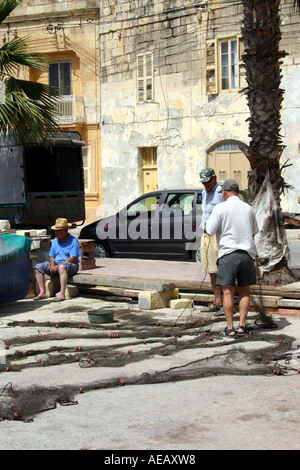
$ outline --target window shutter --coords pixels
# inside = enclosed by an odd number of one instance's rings
[[[60,65],[60,76],[61,74],[60,81],[60,85],[61,91],[63,95],[70,95],[71,93],[71,62],[61,62]]]
[[[84,187],[86,193],[90,192],[90,147],[88,146],[82,147],[83,170],[84,176]]]
[[[213,39],[206,42],[206,93],[209,95],[213,95],[218,94],[221,90],[221,83],[218,82],[220,81],[221,69],[220,71],[221,64],[218,64],[218,48],[221,43],[221,38],[217,39]],[[244,45],[241,37],[239,35],[227,40],[235,41],[233,40],[237,39],[237,64],[238,68],[237,72],[238,78],[237,89],[244,89],[247,85],[245,77],[246,74],[243,59],[242,57],[244,53]],[[229,90],[230,90],[232,86],[230,83]]]
[[[71,95],[71,73],[72,75],[71,62],[69,61],[62,61],[58,62],[49,63],[49,82],[50,86],[55,86],[53,87],[59,88],[61,95]]]
[[[238,56],[239,76],[239,89],[243,89],[247,87],[246,76],[246,71],[243,59],[243,55],[245,51],[244,44],[244,43],[241,37],[238,37]]]
[[[146,73],[146,100],[149,101],[153,99],[153,57],[152,53],[148,53],[145,55],[145,59],[146,65],[145,63]]]
[[[144,100],[144,58],[143,54],[137,56],[137,88],[138,102],[143,102]]]
[[[56,87],[59,88],[59,73],[58,69],[59,65],[58,63],[49,63],[49,82],[50,86]]]
[[[218,93],[217,67],[217,45],[216,40],[211,40],[206,42],[206,93],[209,95],[213,95]]]
[[[153,53],[147,53],[145,54],[139,54],[137,57],[137,99],[139,103],[147,101],[153,101]]]

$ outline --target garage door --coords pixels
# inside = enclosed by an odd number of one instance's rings
[[[224,142],[215,146],[208,154],[208,166],[214,169],[216,173],[218,181],[229,179],[235,179],[239,183],[240,189],[248,189],[248,171],[250,171],[250,165],[248,160],[243,153],[239,150],[237,142],[233,141]]]

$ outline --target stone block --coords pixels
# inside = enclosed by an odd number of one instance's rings
[[[45,287],[46,293],[48,297],[55,297],[56,293],[58,293],[60,290],[60,283],[59,279],[51,279],[45,281]]]
[[[192,308],[193,306],[193,301],[192,301],[188,299],[173,299],[168,302],[168,304],[169,308],[176,309]]]
[[[175,289],[166,292],[160,291],[143,291],[139,293],[138,298],[138,305],[140,309],[145,310],[159,309],[168,307],[168,302],[173,299],[179,299],[179,291],[176,287]]]
[[[68,283],[65,293],[66,298],[70,298],[75,297],[79,295],[79,291],[78,287],[74,285],[69,285]]]
[[[55,279],[51,278],[53,279],[47,280],[45,281],[45,285],[46,295],[49,297],[55,297],[60,290],[60,283],[59,279]],[[70,298],[75,297],[79,295],[79,291],[78,287],[74,285],[68,284],[66,288],[65,295],[66,298]],[[39,289],[37,283],[36,284],[36,292],[39,293]]]

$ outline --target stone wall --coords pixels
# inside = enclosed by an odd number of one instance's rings
[[[245,121],[248,115],[245,97],[238,92],[209,97],[206,93],[206,75],[205,60],[206,40],[211,36],[210,27],[222,22],[218,33],[228,34],[228,24],[232,33],[239,33],[239,25],[232,29],[232,15],[237,12],[237,7],[226,9],[226,18],[219,8],[209,12],[204,3],[200,8],[200,2],[183,1],[179,2],[154,0],[129,2],[123,1],[103,1],[100,15],[101,81],[103,200],[119,208],[142,193],[138,154],[138,147],[157,146],[159,188],[174,187],[199,186],[199,171],[206,165],[207,151],[214,143],[228,139],[247,140],[247,125]],[[153,50],[154,64],[154,102],[137,104],[136,78],[137,54]],[[115,191],[121,187],[123,191]]]
[[[0,38],[5,32],[11,39],[15,31],[19,37],[27,37],[29,50],[39,53],[44,54],[49,62],[71,61],[71,93],[79,104],[76,113],[74,104],[72,120],[67,121],[61,121],[60,124],[63,130],[69,130],[78,131],[90,149],[90,189],[86,194],[86,208],[87,220],[95,220],[97,207],[102,203],[101,174],[100,121],[100,74],[99,51],[99,0],[66,0],[62,2],[51,0],[23,0],[21,4],[14,10],[6,21],[0,26]],[[29,70],[27,68],[21,71],[23,78],[44,83],[49,83],[48,69],[46,66],[43,71]]]
[[[285,0],[281,3],[282,19],[281,28],[282,32],[281,49],[286,51],[289,54],[283,59],[282,70],[282,79],[281,86],[284,91],[284,97],[282,117],[282,129],[283,143],[286,147],[281,158],[282,165],[286,162],[293,165],[286,168],[283,173],[284,178],[293,188],[286,193],[282,198],[282,206],[283,210],[291,213],[300,213],[300,206],[297,202],[300,192],[300,184],[299,180],[300,168],[300,70],[300,12],[294,9],[292,1]]]
[[[157,147],[158,188],[199,186],[198,172],[207,164],[207,153],[216,143],[232,139],[248,144],[248,109],[245,97],[240,91],[207,94],[206,44],[219,38],[239,34],[242,20],[242,2],[219,0],[208,1],[176,0],[69,0],[62,2],[46,0],[24,0],[9,19],[11,33],[15,27],[21,35],[29,35],[31,50],[53,54],[59,53],[75,54],[78,67],[73,77],[76,93],[85,97],[88,127],[83,130],[93,149],[93,190],[87,197],[87,205],[96,219],[96,208],[102,201],[102,183],[104,208],[99,208],[98,215],[111,213],[143,193],[139,148],[144,147]],[[282,88],[286,91],[282,112],[282,132],[285,149],[281,159],[294,165],[284,170],[284,177],[295,188],[282,197],[283,210],[300,213],[297,197],[299,193],[298,177],[300,162],[299,112],[300,102],[300,13],[294,10],[292,0],[281,0],[282,36],[281,47],[289,53],[282,63]],[[153,52],[153,101],[140,103],[137,99],[137,54]],[[0,29],[1,35],[7,32],[6,22]],[[46,81],[48,77],[41,75],[35,79]],[[46,29],[52,24],[54,31]],[[99,133],[101,125],[101,149]],[[59,29],[61,22],[65,28]]]
[[[248,109],[244,95],[240,92],[220,93],[209,96],[206,92],[206,41],[240,33],[242,18],[242,2],[207,1],[209,2],[142,0],[131,1],[121,0],[105,0],[101,2],[100,25],[101,73],[102,168],[103,180],[103,200],[116,208],[123,206],[132,199],[142,193],[141,175],[138,148],[152,146],[157,146],[159,188],[198,186],[198,172],[207,164],[207,151],[216,143],[232,138],[248,144]],[[284,177],[296,187],[282,198],[283,210],[300,212],[296,199],[300,187],[296,179],[299,168],[299,90],[299,42],[300,38],[299,13],[295,12],[292,0],[283,0],[281,4],[282,16],[282,46],[290,55],[284,59],[282,67],[282,86],[286,90],[282,116],[282,130],[286,147],[281,161],[289,159],[294,166],[285,170]],[[137,54],[152,50],[154,61],[154,102],[138,104],[136,76]]]

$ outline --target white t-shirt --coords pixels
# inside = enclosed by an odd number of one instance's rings
[[[230,196],[227,200],[215,206],[209,219],[206,224],[206,231],[211,235],[217,234],[216,235],[219,248],[218,258],[237,250],[246,250],[253,259],[256,255],[256,250],[254,240],[254,235],[258,233],[259,229],[253,208],[245,202],[241,201],[238,196]]]

